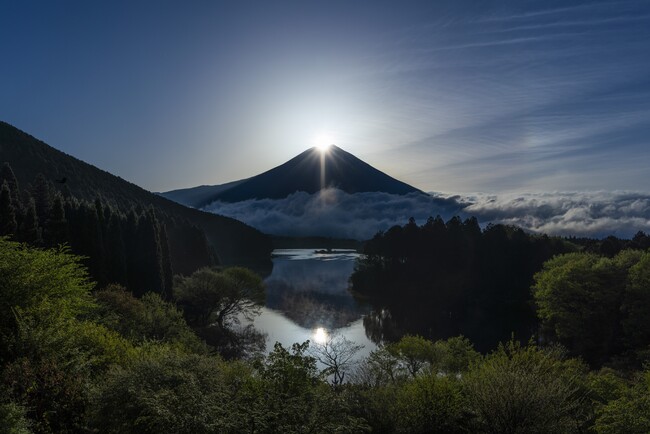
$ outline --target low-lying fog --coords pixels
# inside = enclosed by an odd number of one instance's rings
[[[624,238],[632,237],[638,230],[650,232],[650,194],[630,192],[564,192],[496,195],[488,194],[458,195],[446,195],[442,193],[398,195],[377,192],[349,194],[337,189],[331,188],[315,194],[298,192],[279,200],[269,199],[251,200],[235,203],[216,202],[207,206],[204,210],[236,218],[268,234],[300,236],[320,235],[341,238],[370,239],[378,230],[385,230],[396,224],[404,225],[411,216],[421,225],[429,217],[439,214],[446,220],[455,215],[463,217],[476,216],[481,224],[496,223],[512,224],[530,231],[552,235],[567,235],[597,237],[612,235]]]

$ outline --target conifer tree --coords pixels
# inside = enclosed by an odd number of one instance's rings
[[[98,219],[99,224],[100,228],[104,226],[105,216],[105,211],[100,197],[96,197],[94,204]]]
[[[120,214],[112,213],[109,221],[106,242],[106,252],[108,268],[107,273],[108,280],[112,283],[118,283],[123,285],[127,285],[127,267],[125,245],[122,230]]]
[[[109,231],[109,227],[114,214],[113,208],[108,203],[104,206],[103,210],[102,233],[105,245],[109,244],[108,243]]]
[[[97,237],[95,254],[98,254],[97,261],[102,272],[102,284],[112,283],[108,278],[109,260],[107,252],[107,241],[108,227],[110,216],[103,204],[103,202],[100,196],[97,196],[94,202],[94,206],[97,217],[97,225],[95,235]]]
[[[15,211],[11,197],[11,192],[7,181],[3,181],[0,191],[0,235],[14,235],[17,229],[17,225]]]
[[[54,198],[49,219],[45,227],[44,234],[45,241],[49,246],[54,246],[68,242],[68,229],[63,200],[60,194],[56,193]]]
[[[69,187],[68,184],[64,184],[62,188],[61,186],[61,193],[65,200],[69,199],[73,197]]]
[[[81,221],[79,209],[80,207],[79,201],[74,198],[70,197],[64,200],[64,213],[67,223],[67,240],[75,253],[79,253],[78,247],[81,243],[80,237],[81,237],[79,228],[81,227],[80,221]]]
[[[161,249],[161,263],[162,267],[164,291],[165,291],[164,295],[168,298],[172,297],[173,276],[173,272],[170,253],[169,244],[166,225],[161,223],[160,228],[160,236],[159,234]]]
[[[101,286],[102,286],[108,283],[106,276],[106,269],[104,261],[105,251],[101,225],[97,207],[93,204],[89,204],[86,211],[87,212],[86,225],[86,232],[89,242],[90,269],[92,274]]]
[[[14,207],[14,209],[18,211],[20,207],[20,202],[19,195],[20,191],[17,179],[11,167],[8,162],[5,162],[0,169],[0,183],[6,181],[8,185],[11,194],[12,204]]]
[[[41,232],[41,227],[40,229],[34,199],[28,196],[28,201],[26,205],[26,211],[19,230],[19,240],[34,245],[39,245],[42,243]]]
[[[152,207],[143,213],[138,222],[137,239],[138,244],[137,249],[137,260],[138,268],[137,273],[140,277],[136,279],[137,286],[131,289],[133,293],[138,296],[150,291],[160,293],[164,293],[164,285],[162,265],[162,250],[160,240],[160,231],[155,213]]]
[[[125,254],[127,278],[127,287],[132,293],[136,294],[136,289],[139,284],[138,280],[138,276],[140,272],[138,263],[139,259],[139,256],[136,251],[139,242],[137,241],[139,218],[134,208],[132,208],[127,215],[125,224],[122,228],[125,250]]]
[[[42,174],[38,174],[35,179],[33,188],[32,189],[32,194],[35,204],[37,216],[41,225],[45,224],[49,216],[52,203],[52,196],[50,186],[45,178]]]

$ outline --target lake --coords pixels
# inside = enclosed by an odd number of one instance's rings
[[[268,334],[267,351],[271,351],[276,341],[287,347],[296,342],[301,343],[307,340],[320,343],[333,334],[341,335],[353,342],[364,346],[357,357],[364,357],[377,346],[366,335],[362,319],[371,309],[359,304],[348,291],[348,280],[353,271],[355,260],[359,255],[353,250],[338,249],[333,253],[316,253],[316,249],[278,249],[273,252],[273,273],[265,279],[266,289],[266,306],[262,308],[260,315],[254,319],[254,325],[258,330]]]

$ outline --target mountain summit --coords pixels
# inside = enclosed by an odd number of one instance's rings
[[[324,188],[334,187],[348,193],[371,192],[382,192],[401,195],[421,191],[414,187],[397,180],[378,170],[351,154],[334,145],[324,151],[316,147],[307,150],[283,164],[261,174],[247,179],[218,186],[204,186],[161,193],[168,198],[192,206],[201,207],[218,200],[225,202],[236,202],[252,199],[282,199],[298,191],[315,193]]]

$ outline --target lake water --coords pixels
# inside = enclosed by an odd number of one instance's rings
[[[273,251],[273,270],[271,275],[265,279],[267,299],[266,304],[259,316],[255,318],[254,324],[257,329],[268,334],[267,351],[271,351],[276,341],[287,347],[296,342],[302,343],[307,340],[319,343],[333,334],[341,335],[353,342],[364,346],[357,357],[364,357],[377,346],[366,335],[362,319],[370,310],[358,304],[348,291],[348,280],[353,271],[355,260],[359,255],[352,250],[338,250],[334,253],[320,254],[313,249],[282,249]]]

